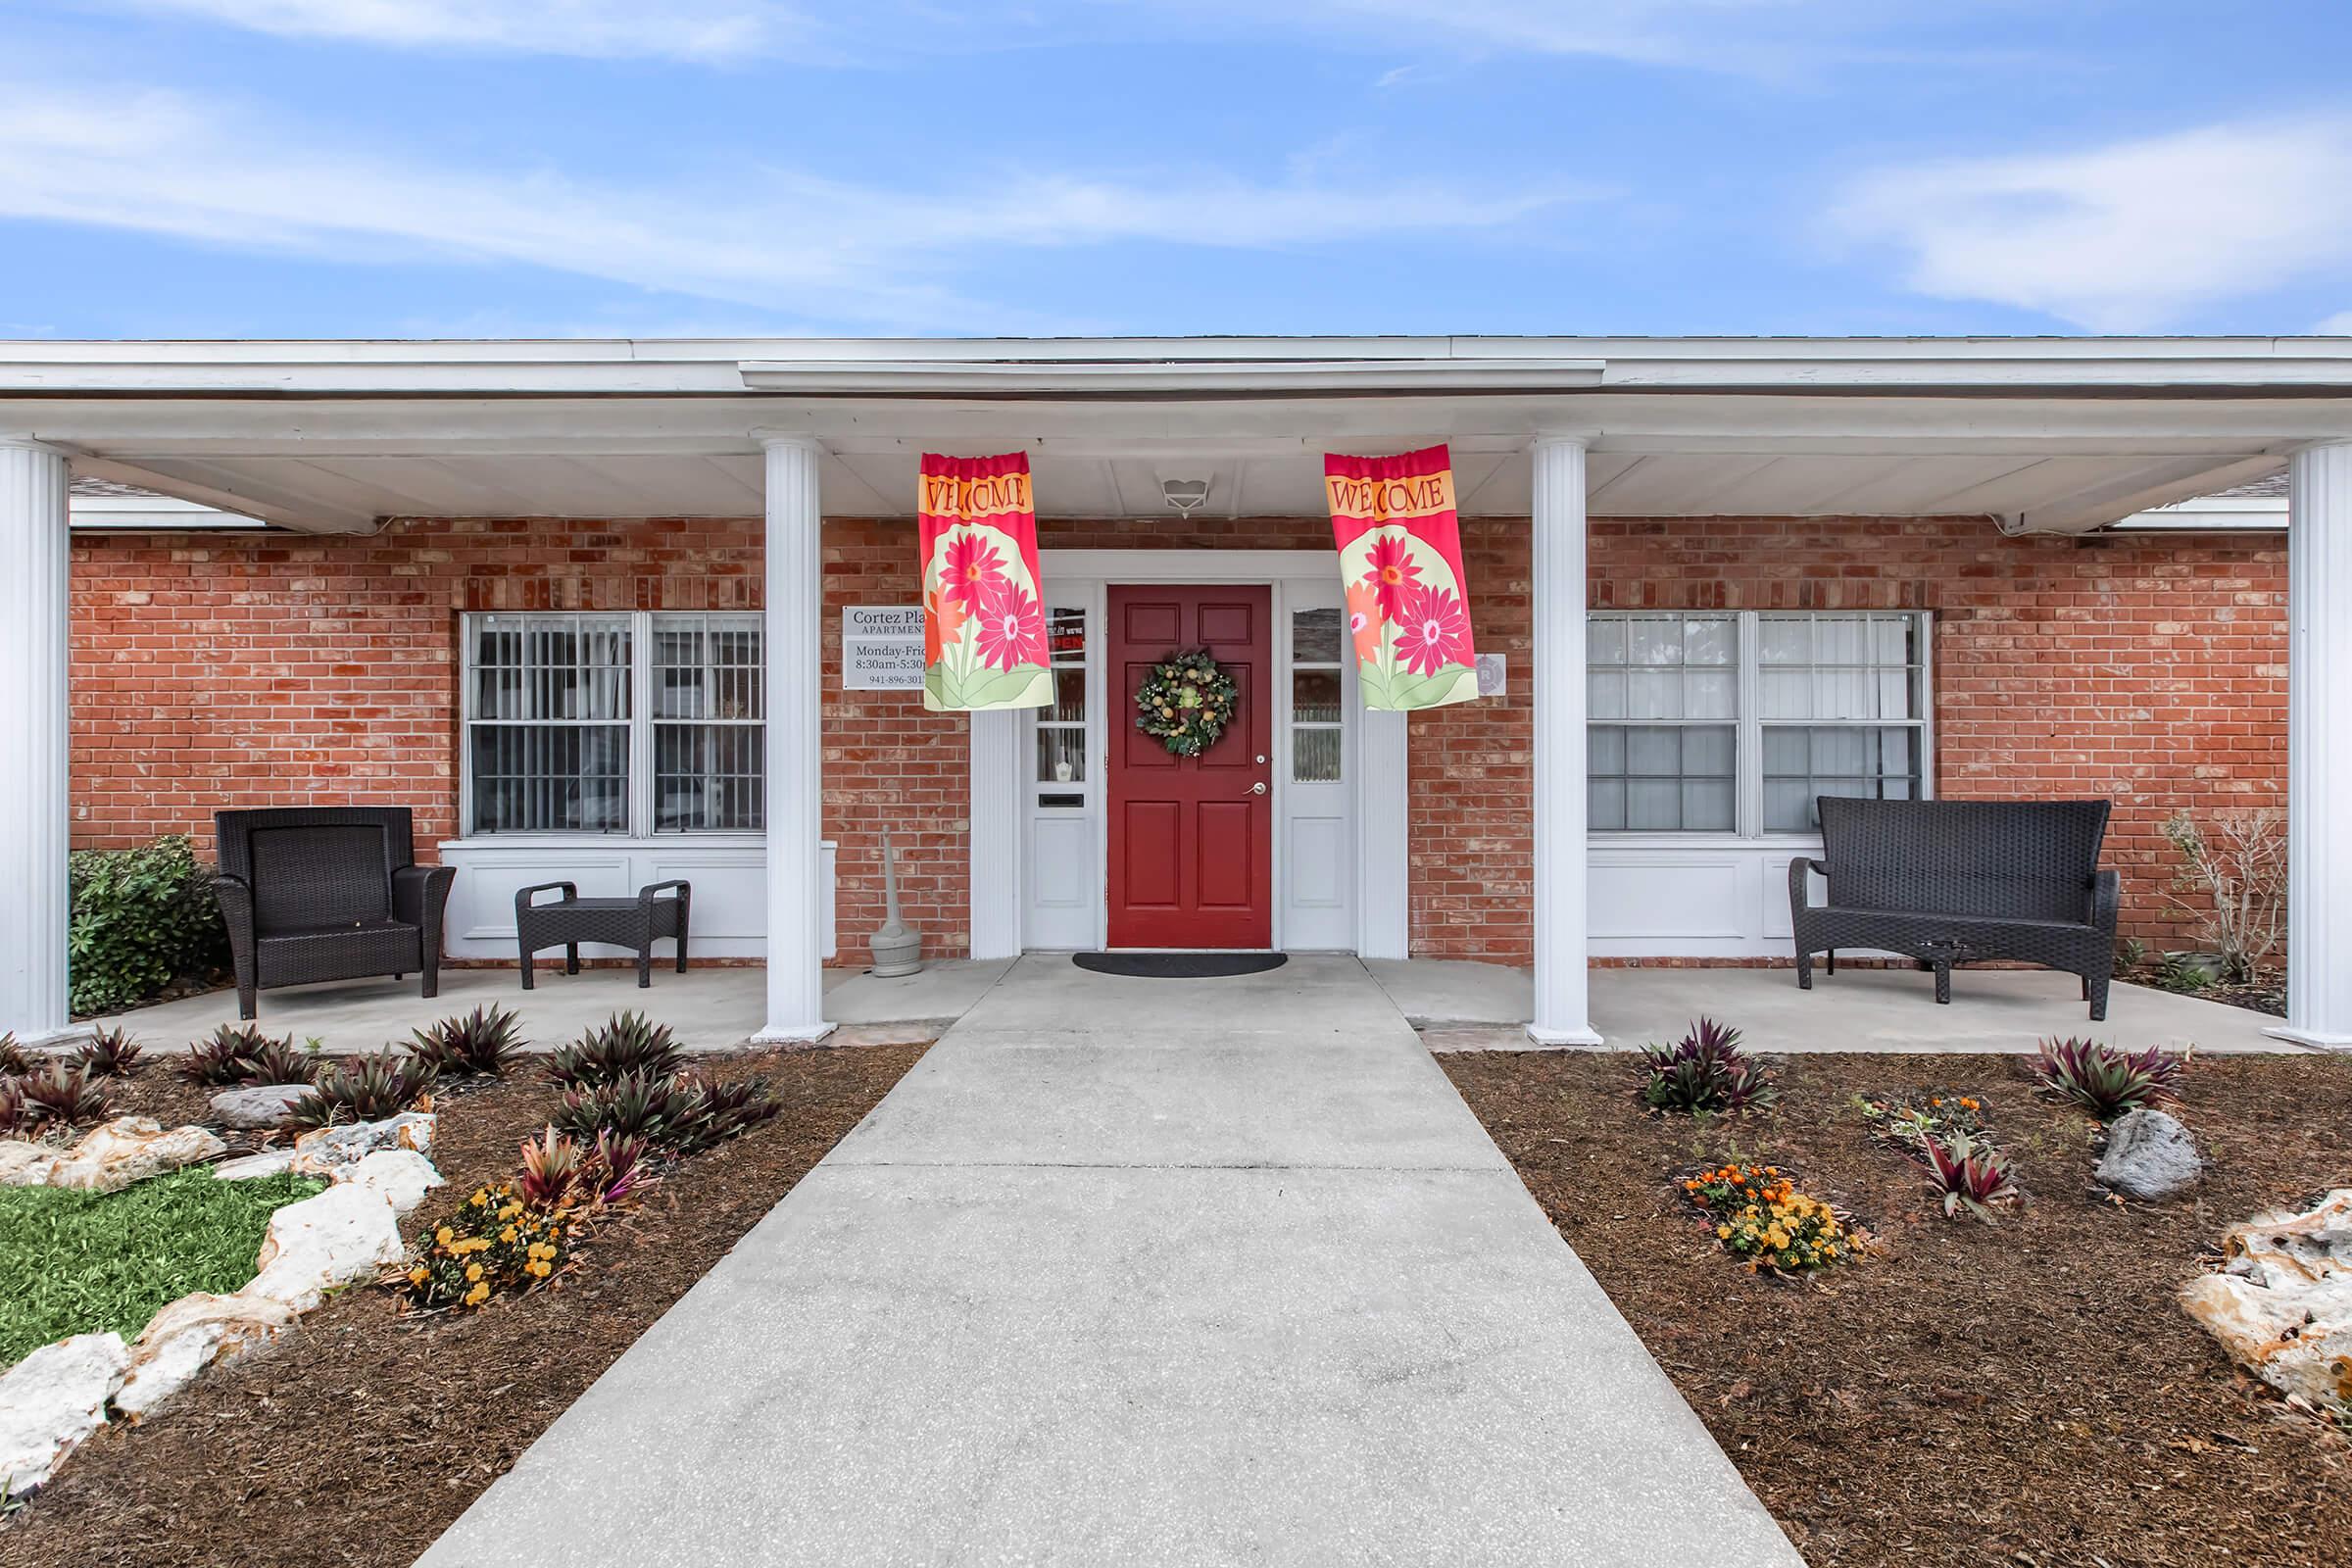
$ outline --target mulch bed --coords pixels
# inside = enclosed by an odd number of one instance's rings
[[[2352,1444],[2241,1375],[2173,1299],[2235,1220],[2352,1182],[2352,1058],[2209,1057],[2191,1064],[2179,1111],[2217,1164],[2200,1187],[2173,1203],[2117,1205],[2091,1189],[2090,1123],[2033,1093],[2019,1057],[1824,1054],[1784,1059],[1778,1109],[1704,1125],[1641,1112],[1627,1055],[1485,1052],[1439,1058],[1544,1208],[1812,1564],[2186,1565],[2344,1563],[2352,1537]],[[1670,1177],[1695,1163],[1739,1157],[1792,1168],[1803,1191],[1852,1209],[1878,1236],[1876,1256],[1809,1283],[1750,1275],[1698,1227]],[[1871,1139],[1851,1097],[1915,1091],[1983,1098],[1995,1133],[2015,1156],[2032,1207],[1994,1228],[1944,1219],[1909,1159]]]
[[[764,1075],[787,1102],[776,1119],[669,1172],[633,1215],[598,1228],[576,1275],[473,1315],[421,1321],[399,1318],[388,1292],[365,1286],[339,1296],[271,1348],[213,1370],[141,1429],[117,1426],[89,1442],[0,1536],[0,1564],[121,1565],[124,1568],[408,1564],[877,1102],[927,1049],[916,1044],[703,1058],[713,1078]],[[450,1183],[402,1226],[416,1235],[480,1186],[512,1175],[518,1142],[541,1126],[557,1092],[530,1080],[523,1076],[444,1099],[433,1156]],[[149,1064],[120,1097],[124,1108],[162,1117],[201,1113],[203,1095]]]

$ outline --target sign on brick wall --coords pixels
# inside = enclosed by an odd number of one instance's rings
[[[842,685],[845,690],[922,690],[924,683],[923,609],[919,607],[851,606],[842,610]]]

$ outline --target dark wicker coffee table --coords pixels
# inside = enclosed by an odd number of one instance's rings
[[[522,988],[534,989],[534,954],[552,946],[565,947],[565,974],[579,973],[579,945],[585,941],[631,948],[636,952],[639,988],[650,987],[653,942],[664,938],[675,938],[677,972],[688,969],[691,886],[686,880],[673,880],[644,886],[634,898],[579,898],[574,882],[559,881],[523,888],[514,895]],[[534,903],[534,895],[557,892],[561,897],[548,903]]]

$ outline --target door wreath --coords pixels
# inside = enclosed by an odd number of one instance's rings
[[[1160,740],[1167,753],[1179,757],[1196,757],[1215,743],[1231,720],[1238,703],[1238,687],[1204,649],[1174,652],[1154,665],[1136,691],[1137,728]]]

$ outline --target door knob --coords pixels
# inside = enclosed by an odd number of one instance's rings
[[[1250,792],[1254,795],[1264,795],[1267,791],[1267,786],[1265,782],[1261,781],[1252,785]]]

